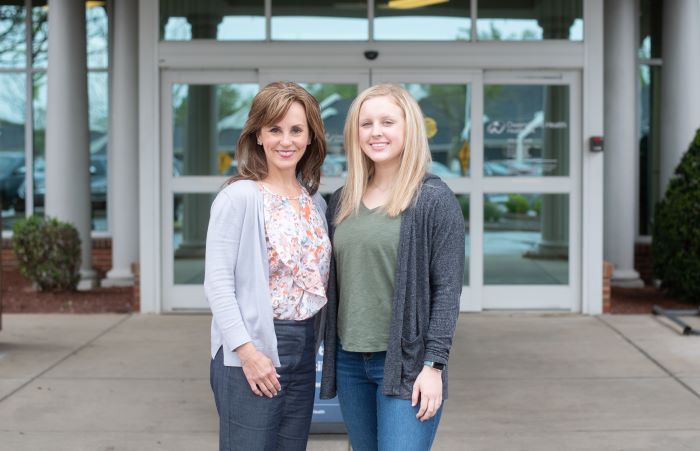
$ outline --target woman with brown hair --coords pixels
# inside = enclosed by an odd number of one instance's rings
[[[320,169],[326,153],[324,129],[317,100],[296,83],[276,82],[265,87],[254,98],[249,115],[237,144],[238,174],[229,180],[213,202],[207,236],[204,287],[213,316],[211,331],[211,384],[220,421],[220,450],[305,450],[313,408],[315,380],[315,352],[321,339],[331,252],[325,220],[325,203],[317,192],[320,181]]]

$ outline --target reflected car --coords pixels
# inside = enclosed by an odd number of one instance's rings
[[[107,198],[107,157],[103,154],[95,154],[91,156],[90,172],[91,202],[92,208],[97,210],[106,208]],[[36,158],[34,165],[34,207],[43,207],[44,203],[46,190],[45,183],[45,162],[43,158]],[[26,207],[26,185],[24,179],[17,190],[17,196],[15,200],[14,205],[16,211],[24,211]]]
[[[347,162],[344,154],[327,154],[321,167],[321,172],[322,176],[329,177],[342,177],[346,175]]]
[[[23,151],[6,151],[0,153],[0,202],[3,210],[14,206],[18,194],[18,190],[24,182],[26,172],[25,163],[25,155]]]

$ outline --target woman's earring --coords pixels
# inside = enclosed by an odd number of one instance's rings
[[[257,145],[262,145],[261,141],[257,141]]]

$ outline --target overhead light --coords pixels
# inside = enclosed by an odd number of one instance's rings
[[[393,9],[412,9],[435,5],[449,2],[449,0],[389,0],[388,4],[388,8]]]

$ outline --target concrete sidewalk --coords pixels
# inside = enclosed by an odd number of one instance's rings
[[[482,314],[461,316],[450,363],[450,393],[434,450],[696,450],[700,449],[700,337],[684,337],[662,320],[647,316],[609,316],[595,317],[537,314]],[[44,450],[181,451],[217,450],[217,419],[209,386],[209,317],[162,315],[32,315],[4,314],[0,342],[0,451]],[[349,450],[345,435],[313,435],[309,450]]]

